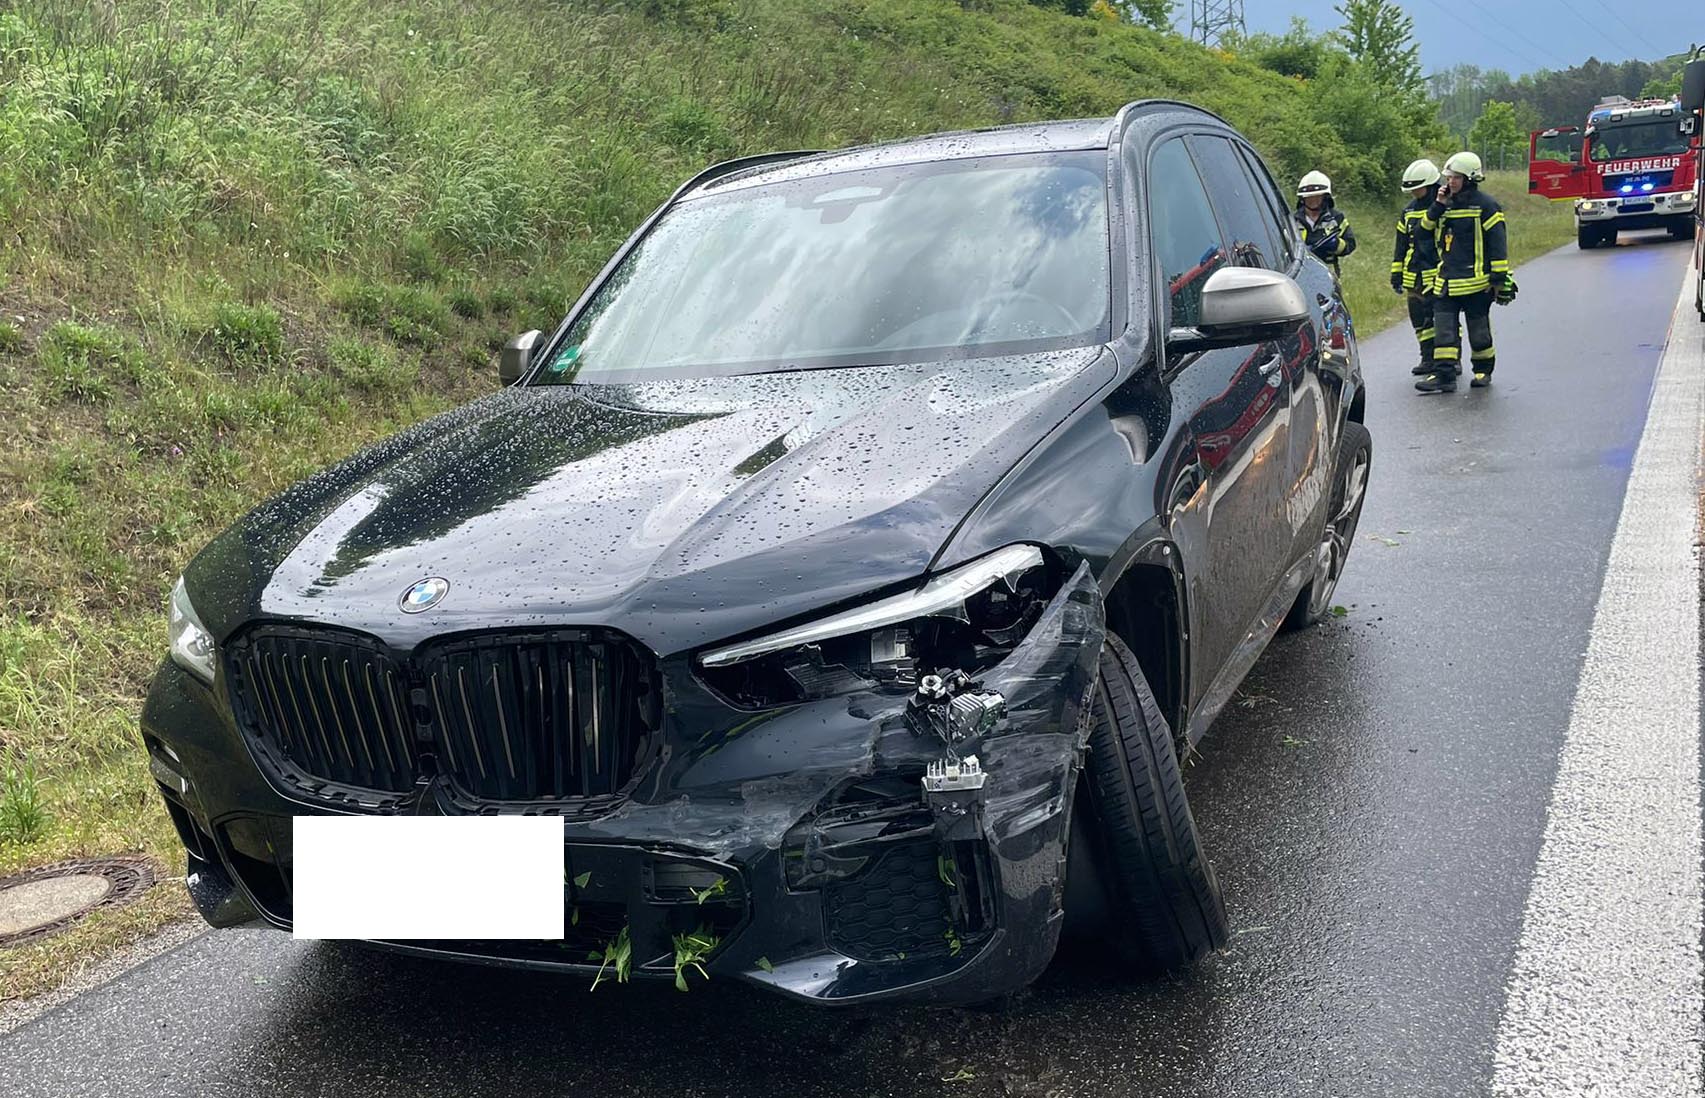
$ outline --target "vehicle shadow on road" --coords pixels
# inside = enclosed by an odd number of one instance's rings
[[[1069,948],[1035,988],[1003,1004],[980,1008],[812,1008],[727,981],[698,986],[685,995],[664,984],[603,985],[593,994],[585,977],[493,969],[385,953],[339,942],[310,947],[275,982],[264,1022],[229,1069],[235,1079],[278,1081],[284,1093],[298,1076],[322,1093],[410,1094],[447,1083],[460,1095],[554,1093],[594,1086],[604,1093],[739,1095],[955,1094],[1046,1095],[1073,1077],[1094,1087],[1103,1067],[1086,1058],[1076,1034],[1093,1025],[1133,1036],[1164,1027],[1201,1033],[1203,1020],[1189,1015],[1214,1008],[1199,973],[1153,983],[1110,979],[1091,951]],[[1165,1050],[1184,1078],[1199,1077],[1205,1066],[1176,1041]]]

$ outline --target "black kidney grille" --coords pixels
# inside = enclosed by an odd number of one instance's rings
[[[234,649],[228,666],[236,708],[252,735],[300,772],[319,779],[374,790],[403,793],[413,787],[418,768],[412,746],[412,730],[401,668],[378,646],[353,637],[330,637],[294,630],[253,635]]]
[[[438,647],[422,661],[446,771],[460,790],[479,799],[508,800],[607,795],[626,786],[648,746],[646,708],[656,686],[631,644],[587,639],[522,639],[482,638]]]
[[[621,637],[585,630],[556,634],[481,636],[424,647],[411,661],[398,660],[377,640],[314,626],[269,626],[254,630],[231,646],[228,665],[234,709],[247,730],[288,776],[389,793],[404,793],[430,773],[443,774],[459,794],[481,800],[512,801],[606,797],[623,792],[653,745],[660,712],[658,676],[648,655]],[[424,697],[425,712],[409,704]]]

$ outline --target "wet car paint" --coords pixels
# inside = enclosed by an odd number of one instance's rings
[[[725,981],[684,994],[640,985],[588,996],[583,979],[461,968],[246,930],[202,936],[0,1038],[0,1087],[21,1098],[75,1094],[190,1096],[455,1093],[469,1098],[594,1087],[611,1096],[1014,1096],[1155,1094],[1176,1098],[1458,1096],[1488,1093],[1495,1031],[1600,580],[1687,247],[1639,237],[1615,249],[1551,254],[1520,269],[1525,305],[1496,314],[1508,369],[1495,388],[1422,401],[1409,391],[1414,338],[1402,327],[1364,343],[1382,464],[1339,597],[1350,614],[1272,645],[1187,770],[1192,806],[1226,887],[1235,933],[1231,949],[1181,978],[1136,984],[1113,977],[1094,953],[1058,964],[1007,1013],[884,1007],[823,1016]],[[1627,288],[1631,306],[1619,323],[1532,302],[1566,303],[1611,282]]]
[[[1162,103],[1131,108],[1112,123],[876,149],[852,160],[1083,142],[1102,132],[1122,135],[1109,149],[1114,229],[1116,316],[1140,319],[1109,346],[1002,359],[610,385],[510,389],[416,427],[282,494],[217,538],[189,567],[185,581],[208,627],[223,644],[260,621],[336,622],[404,655],[436,637],[486,630],[593,625],[622,632],[660,657],[666,703],[662,758],[608,815],[566,821],[569,844],[631,843],[630,871],[644,875],[643,850],[715,859],[742,881],[740,923],[709,967],[821,1001],[892,995],[974,1000],[1022,986],[1046,966],[1058,937],[1069,809],[1082,747],[1082,680],[1102,641],[1101,603],[1160,586],[1175,602],[1150,674],[1190,742],[1198,738],[1268,640],[1308,574],[1325,508],[1324,478],[1342,420],[1360,411],[1360,377],[1349,354],[1330,372],[1318,333],[1344,323],[1331,273],[1304,254],[1292,266],[1315,310],[1278,340],[1159,359],[1151,270],[1123,270],[1126,231],[1143,233],[1146,204],[1116,166],[1180,129],[1229,134],[1211,116]],[[1034,629],[985,680],[1002,681],[1008,665],[1050,667],[1048,675],[1012,672],[1009,714],[985,746],[993,782],[975,834],[989,861],[989,925],[947,958],[903,954],[879,964],[835,953],[815,898],[783,887],[788,837],[864,776],[915,773],[947,746],[900,724],[895,699],[856,695],[753,715],[714,695],[694,673],[694,650],[885,593],[1008,544],[1043,544],[1063,585]],[[258,913],[287,926],[287,893],[267,901],[222,860],[233,854],[288,868],[287,816],[303,810],[469,811],[431,782],[378,802],[340,792],[308,798],[262,776],[224,698],[225,672],[210,691],[167,664],[142,714],[150,741],[173,748],[194,796],[180,799],[208,855],[191,864],[191,892],[210,919],[231,924]],[[407,614],[397,600],[426,576],[449,581],[441,602]],[[645,906],[657,897],[629,890],[629,903]]]

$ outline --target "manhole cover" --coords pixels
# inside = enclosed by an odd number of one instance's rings
[[[145,858],[106,858],[62,863],[33,869],[0,879],[0,947],[14,946],[65,930],[93,910],[124,905],[141,895],[155,881],[152,866]]]

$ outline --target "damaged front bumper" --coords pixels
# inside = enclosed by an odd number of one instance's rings
[[[403,951],[522,967],[598,971],[602,954],[622,935],[630,947],[632,975],[675,977],[684,936],[697,935],[699,961],[712,978],[738,978],[813,1002],[842,1003],[888,998],[953,1002],[986,999],[1028,984],[1050,963],[1060,930],[1071,803],[1087,733],[1087,710],[1104,632],[1101,598],[1088,565],[1079,565],[1004,659],[969,681],[921,684],[919,691],[872,689],[756,712],[737,709],[705,686],[684,656],[663,662],[667,694],[664,749],[638,786],[617,808],[589,818],[565,814],[565,877],[570,917],[562,942],[382,942]],[[142,717],[154,773],[189,854],[189,890],[207,921],[221,927],[255,921],[290,926],[290,816],[329,810],[289,795],[257,767],[220,688],[208,690],[168,663],[156,678]],[[388,810],[454,814],[468,809],[427,785]]]

